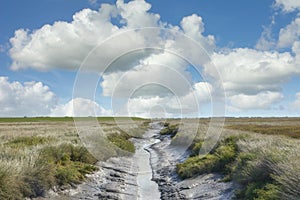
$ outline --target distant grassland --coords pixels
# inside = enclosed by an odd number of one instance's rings
[[[300,138],[300,125],[270,125],[264,124],[266,125],[254,124],[238,124],[234,125],[231,125],[226,127],[226,128],[245,131],[250,131],[263,134],[274,135],[284,135],[295,138]]]
[[[14,118],[0,118],[0,123],[3,122],[68,122],[76,120],[87,120],[95,118],[97,118],[98,121],[103,121],[122,120],[144,120],[146,119],[135,117],[16,117]]]
[[[285,117],[283,118],[226,118],[226,124],[225,128],[229,129],[245,131],[253,132],[262,134],[273,135],[283,135],[288,136],[294,138],[300,138],[300,118],[292,117],[294,118]]]

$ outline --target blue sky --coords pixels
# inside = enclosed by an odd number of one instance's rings
[[[81,115],[132,115],[148,117],[152,115],[169,117],[188,116],[210,116],[214,114],[211,107],[214,103],[211,99],[222,99],[223,91],[226,96],[223,103],[226,110],[223,114],[229,116],[297,116],[300,109],[300,78],[300,3],[296,0],[289,1],[285,0],[234,0],[224,1],[218,0],[202,1],[196,0],[178,1],[138,0],[134,1],[50,0],[41,1],[37,0],[3,0],[0,9],[0,102],[1,116],[50,116]],[[159,39],[162,51],[129,53],[125,55],[118,54],[122,42],[130,50],[148,37],[143,31],[130,31],[136,28],[153,27],[178,31],[188,37],[185,42],[166,31],[164,40],[153,33],[153,44]],[[200,73],[194,70],[192,66],[173,54],[167,53],[171,50],[175,52],[181,48],[188,52],[198,52],[187,45],[191,40],[195,41],[207,51],[210,61],[217,70],[217,74],[204,59],[198,62]],[[83,73],[92,73],[98,77],[98,81],[92,86],[90,98],[74,96],[76,77]],[[127,31],[137,39],[127,44],[128,39],[117,38],[104,48],[95,50],[89,58],[90,51],[111,37]],[[121,61],[129,60],[133,63],[122,63],[117,66],[110,65],[111,71],[107,71],[102,76],[97,73],[102,70],[101,65],[110,56],[119,56]],[[79,68],[85,58],[90,59],[93,55],[99,59],[92,64],[99,67],[86,71]],[[131,96],[126,92],[132,92],[135,88],[136,96]],[[198,55],[189,57],[192,61]],[[124,38],[130,37],[124,33]],[[174,77],[170,77],[174,71]],[[153,83],[160,85],[155,87]],[[177,80],[175,76],[180,76]],[[217,86],[221,83],[222,87]]]

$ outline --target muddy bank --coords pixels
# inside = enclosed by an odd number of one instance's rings
[[[143,138],[139,139],[132,139],[136,148],[136,153],[130,157],[111,158],[105,162],[98,162],[99,170],[93,174],[88,176],[88,181],[79,185],[76,189],[66,190],[58,194],[54,192],[49,194],[48,199],[110,199],[114,200],[129,199],[135,199],[150,200],[161,199],[165,200],[174,199],[231,199],[233,195],[233,191],[234,187],[232,183],[228,183],[220,182],[221,176],[214,174],[203,175],[192,179],[180,180],[177,175],[175,169],[178,162],[188,156],[188,154],[181,155],[176,149],[169,144],[171,140],[169,136],[161,136],[159,133],[161,127],[159,123],[152,123],[150,129],[145,133]]]
[[[154,180],[158,183],[161,194],[161,198],[159,198],[163,200],[174,199],[221,199],[223,200],[228,199],[232,199],[234,194],[234,190],[235,186],[230,182],[222,182],[221,180],[223,177],[217,174],[208,174],[202,175],[189,179],[181,180],[176,173],[176,164],[181,161],[187,158],[189,155],[187,152],[183,154],[170,144],[171,140],[170,136],[156,136],[161,140],[150,148],[153,155],[156,155],[156,159],[152,159],[152,164],[154,171]]]

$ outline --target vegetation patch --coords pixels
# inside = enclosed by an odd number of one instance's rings
[[[164,127],[160,132],[161,135],[171,135],[171,137],[174,137],[177,133],[179,129],[179,125],[177,124],[173,124],[171,125],[170,123],[166,123],[165,122]]]
[[[6,199],[19,200],[23,199],[22,187],[25,185],[24,181],[22,180],[20,176],[17,176],[13,174],[11,169],[10,169],[6,166],[1,166],[0,169],[0,199]]]
[[[94,165],[97,161],[84,147],[76,146],[69,144],[61,144],[63,145],[45,147],[40,150],[39,156],[32,165],[27,166],[21,173],[13,173],[13,170],[6,168],[0,168],[0,199],[24,199],[24,197],[28,197],[32,198],[42,196],[51,188],[57,185],[61,186],[66,185],[72,185],[80,182],[84,180],[86,174],[91,173],[98,169]]]
[[[205,156],[199,156],[198,153],[204,141],[199,141],[192,146],[191,151],[191,156],[182,163],[177,165],[177,172],[180,177],[184,179],[207,173],[215,172],[220,173],[225,175],[223,181],[228,181],[232,180],[239,183],[240,187],[235,194],[235,199],[260,200],[300,199],[300,196],[298,185],[300,184],[299,169],[296,164],[297,163],[296,158],[287,157],[289,151],[283,150],[280,151],[280,147],[284,149],[284,143],[281,143],[279,148],[271,146],[272,147],[266,147],[258,143],[261,141],[253,141],[248,137],[234,136],[230,136],[218,143],[214,149],[210,153]],[[250,149],[244,149],[245,147]]]
[[[244,199],[267,200],[271,200],[282,199],[280,195],[281,186],[274,180],[274,170],[272,165],[270,165],[269,160],[274,158],[271,154],[267,157],[261,157],[257,154],[247,153],[241,153],[237,159],[236,166],[232,172],[233,179],[240,183],[242,187],[236,193],[236,199]]]
[[[200,149],[202,144],[202,140],[194,145],[192,156],[184,162],[177,165],[177,172],[181,178],[188,178],[202,174],[207,173],[215,172],[219,172],[225,174],[229,174],[230,170],[229,166],[235,159],[237,155],[237,147],[236,143],[237,137],[229,137],[223,141],[218,144],[216,148],[212,150],[212,152],[204,156],[200,156],[196,153],[198,149]]]
[[[114,144],[116,146],[125,151],[133,153],[135,152],[135,148],[134,144],[130,141],[128,140],[133,137],[127,134],[128,133],[121,132],[120,134],[116,133],[111,134],[107,136],[108,140]]]

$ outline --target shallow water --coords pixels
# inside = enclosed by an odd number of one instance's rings
[[[160,193],[157,182],[152,181],[153,175],[153,170],[151,164],[151,155],[149,151],[147,149],[151,147],[154,144],[159,142],[160,140],[152,138],[154,135],[159,133],[160,127],[156,124],[152,124],[152,128],[155,128],[149,130],[144,134],[144,138],[135,142],[136,148],[136,152],[134,156],[134,160],[135,160],[137,164],[137,168],[138,172],[137,175],[138,195],[138,199],[147,200],[153,200],[160,199]]]
[[[138,167],[137,179],[138,191],[138,199],[147,200],[151,200],[160,199],[160,193],[158,188],[158,184],[151,180],[153,176],[152,169],[150,162],[150,153],[144,149],[148,147],[153,144],[148,144],[148,140],[147,143],[146,143],[139,148],[138,148],[134,157]]]

